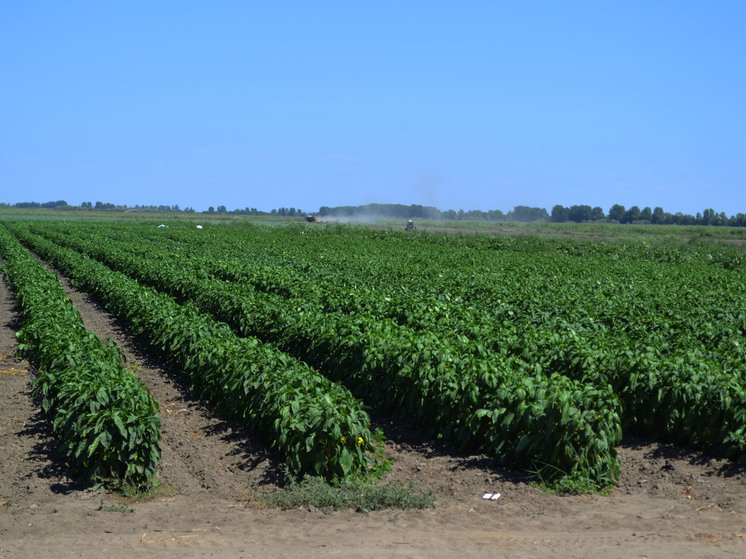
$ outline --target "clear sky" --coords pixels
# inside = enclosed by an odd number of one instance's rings
[[[120,2],[39,1],[3,3],[0,9],[0,202],[51,201],[190,206],[199,211],[221,204],[231,209],[293,207],[313,212],[322,206],[392,203],[434,205],[441,209],[512,209],[515,205],[542,206],[586,204],[607,210],[616,203],[694,214],[708,208],[731,215],[746,211],[746,6],[744,0],[670,1],[394,1],[360,2],[148,1]]]

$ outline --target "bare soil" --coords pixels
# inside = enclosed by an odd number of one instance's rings
[[[66,287],[89,329],[114,340],[124,349],[128,365],[141,377],[160,404],[163,430],[163,455],[157,473],[162,494],[145,502],[123,501],[115,495],[74,485],[67,477],[48,424],[29,394],[34,368],[16,355],[15,333],[19,326],[10,290],[0,282],[0,557],[163,557],[421,557],[600,557],[619,558],[746,557],[746,469],[693,452],[629,437],[618,447],[622,471],[619,485],[607,496],[554,496],[530,485],[521,473],[495,467],[487,457],[460,453],[437,445],[405,427],[378,420],[388,435],[387,452],[395,462],[388,479],[415,481],[419,486],[432,488],[439,500],[436,507],[422,511],[327,512],[311,509],[282,510],[261,505],[255,497],[257,492],[273,490],[284,481],[282,463],[266,446],[234,424],[215,416],[180,381],[177,375],[149,357],[119,323],[85,295]],[[483,492],[501,492],[497,501],[482,500]]]

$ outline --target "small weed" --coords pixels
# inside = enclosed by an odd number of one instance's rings
[[[528,472],[534,479],[533,484],[539,487],[545,492],[550,494],[565,495],[577,495],[597,493],[604,495],[608,495],[613,488],[614,484],[610,483],[605,486],[600,486],[588,478],[577,474],[572,476],[566,474],[557,468],[545,463],[543,467]]]
[[[140,485],[140,486],[118,483],[106,484],[106,488],[117,494],[126,502],[143,502],[159,498],[169,497],[177,492],[179,487],[175,485],[161,485],[155,479],[148,485]]]
[[[120,501],[113,503],[105,504],[103,498],[100,501],[99,511],[113,512],[124,513],[134,513],[135,509],[130,507],[124,503]]]
[[[136,376],[141,372],[142,372],[143,368],[140,364],[137,363],[137,362],[124,366],[124,370],[129,373]]]
[[[422,491],[412,482],[406,484],[393,482],[383,484],[370,481],[347,480],[330,483],[319,477],[307,477],[299,482],[292,478],[288,486],[273,493],[260,495],[258,499],[266,504],[283,508],[313,507],[323,510],[334,510],[349,509],[365,513],[375,510],[390,509],[421,509],[435,506],[435,498],[431,490]]]
[[[549,494],[566,495],[578,495],[598,493],[605,496],[610,493],[612,487],[600,488],[587,479],[581,479],[562,478],[548,482],[535,482],[544,492]]]
[[[121,486],[121,495],[129,502],[142,502],[160,498],[164,498],[172,496],[178,491],[179,487],[175,485],[161,485],[156,482],[149,487],[145,488],[141,487]]]

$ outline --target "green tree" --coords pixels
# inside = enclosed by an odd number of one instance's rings
[[[569,208],[568,217],[569,220],[577,223],[581,223],[585,221],[590,221],[592,209],[589,205],[574,205]]]
[[[551,211],[551,221],[554,222],[559,223],[568,221],[568,209],[561,205],[554,205]]]
[[[639,207],[635,205],[631,207],[626,211],[622,220],[621,219],[622,223],[632,223],[641,219],[641,211]]]
[[[619,204],[615,204],[609,209],[608,216],[609,220],[615,220],[621,222],[623,221],[625,214],[625,207]]]
[[[516,206],[512,213],[512,218],[514,221],[525,222],[531,222],[547,220],[549,216],[546,209],[537,207]]]

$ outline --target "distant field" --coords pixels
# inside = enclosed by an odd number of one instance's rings
[[[533,223],[456,220],[414,220],[418,231],[462,233],[487,233],[503,235],[529,235],[600,239],[634,239],[652,241],[727,241],[737,243],[746,243],[746,228],[730,227],[661,225],[626,225],[603,223],[557,223],[539,222]],[[0,208],[0,219],[26,218],[31,219],[97,220],[128,221],[195,222],[278,224],[299,224],[307,222],[304,216],[287,217],[279,216],[249,216],[226,214],[130,212]],[[394,231],[403,230],[407,220],[371,217],[366,219],[338,218],[324,218],[327,223],[313,224],[314,227],[338,224],[358,225],[375,229]]]

